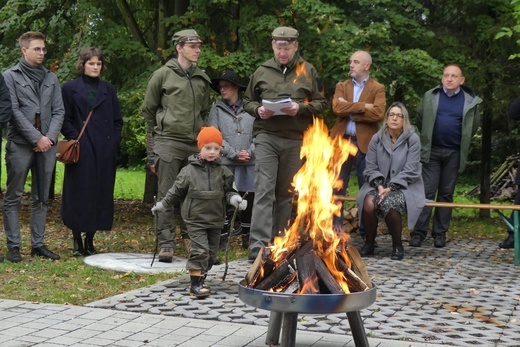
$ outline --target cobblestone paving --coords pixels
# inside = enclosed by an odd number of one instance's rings
[[[520,346],[520,328],[518,311],[520,304],[520,267],[513,266],[513,250],[501,250],[497,248],[497,242],[485,240],[448,240],[447,248],[439,249],[434,248],[430,239],[423,243],[422,248],[409,248],[405,242],[405,258],[402,262],[390,260],[391,240],[387,235],[378,238],[375,257],[365,259],[368,271],[377,287],[378,295],[375,303],[361,312],[368,337],[461,346]],[[207,299],[197,300],[188,295],[189,279],[187,275],[144,288],[88,304],[87,306],[94,307],[207,320],[229,321],[240,323],[267,326],[270,312],[253,308],[242,303],[238,296],[238,282],[242,280],[250,265],[246,260],[230,262],[226,281],[222,283],[223,265],[214,268],[206,281],[215,293]],[[344,313],[323,315],[299,315],[298,329],[310,331],[340,334],[351,334],[347,318]],[[352,244],[360,246],[360,239],[354,239]]]

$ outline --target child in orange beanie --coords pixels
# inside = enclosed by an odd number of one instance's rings
[[[200,154],[189,157],[189,164],[181,170],[173,185],[164,198],[152,208],[152,213],[171,208],[177,203],[182,203],[181,212],[182,217],[186,224],[191,243],[189,258],[186,267],[190,274],[191,283],[190,294],[199,298],[208,297],[211,293],[210,288],[203,285],[206,275],[217,259],[221,230],[224,224],[227,202],[240,210],[247,209],[247,204],[233,188],[233,175],[228,168],[220,164],[220,154],[222,143],[222,135],[219,130],[214,127],[203,127],[197,138],[197,142]]]

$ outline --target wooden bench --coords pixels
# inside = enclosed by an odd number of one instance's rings
[[[431,207],[458,208],[485,209],[492,210],[498,214],[505,223],[509,229],[513,230],[514,238],[514,265],[520,265],[520,245],[519,222],[519,217],[520,205],[510,205],[488,204],[457,203],[427,201],[424,205]],[[357,198],[349,196],[336,196],[337,199],[341,201],[355,202]],[[506,210],[512,211],[511,216],[507,217],[502,211]]]

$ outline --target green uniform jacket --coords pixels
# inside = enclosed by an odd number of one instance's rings
[[[419,105],[416,122],[420,132],[421,148],[421,161],[428,164],[431,151],[433,130],[437,115],[439,100],[439,93],[444,91],[441,84],[425,93]],[[459,173],[463,172],[466,166],[468,154],[472,136],[475,134],[480,124],[482,99],[474,95],[470,89],[464,86],[460,86],[461,90],[464,94],[464,100],[460,156]]]
[[[174,185],[168,192],[162,201],[167,206],[174,206],[182,202],[181,213],[182,217],[188,227],[207,228],[222,228],[224,224],[226,212],[226,202],[229,203],[230,197],[238,193],[233,188],[233,175],[229,169],[221,164],[220,160],[209,162],[194,155],[189,157],[189,164],[181,170],[175,181]]]
[[[171,140],[187,143],[194,143],[210,109],[210,90],[209,85],[211,81],[204,71],[195,66],[188,70],[189,76],[188,78],[176,59],[172,59],[163,66],[154,72],[150,79],[146,89],[142,110],[147,126],[147,131],[153,133],[154,141]]]
[[[284,74],[279,63],[273,58],[265,62],[253,73],[243,99],[246,112],[255,116],[253,131],[255,136],[259,133],[266,132],[283,138],[294,139],[303,139],[303,133],[312,122],[313,115],[317,116],[324,111],[327,105],[327,101],[322,93],[318,75],[313,65],[307,62],[297,54],[288,66]],[[288,97],[299,104],[299,110],[296,116],[279,115],[263,120],[258,116],[257,109],[262,106],[262,99],[275,101]],[[303,66],[302,72],[297,76],[297,66]]]

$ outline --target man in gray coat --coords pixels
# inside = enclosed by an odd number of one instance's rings
[[[2,74],[10,91],[13,114],[8,129],[6,151],[7,185],[4,202],[3,216],[8,248],[6,259],[12,262],[20,262],[22,258],[20,252],[20,232],[19,213],[24,186],[30,169],[32,178],[31,189],[32,200],[30,222],[31,244],[31,255],[56,260],[61,257],[48,249],[44,243],[44,237],[50,186],[56,158],[56,144],[64,118],[64,111],[59,82],[55,74],[41,65],[46,54],[45,37],[42,33],[29,31],[23,34],[18,40],[22,54],[20,61],[13,67]]]
[[[482,99],[474,95],[472,91],[463,85],[465,78],[462,70],[458,65],[450,64],[445,67],[442,76],[442,84],[426,92],[418,108],[417,120],[417,126],[420,132],[422,172],[425,188],[426,199],[441,202],[453,202],[453,197],[458,176],[465,168],[471,139],[480,125],[480,106]],[[451,208],[435,208],[433,227],[431,233],[434,240],[434,246],[439,248],[446,247],[446,233],[449,228],[452,212]],[[432,207],[424,207],[412,233],[409,243],[410,247],[420,247],[422,242],[426,237],[432,212]]]

